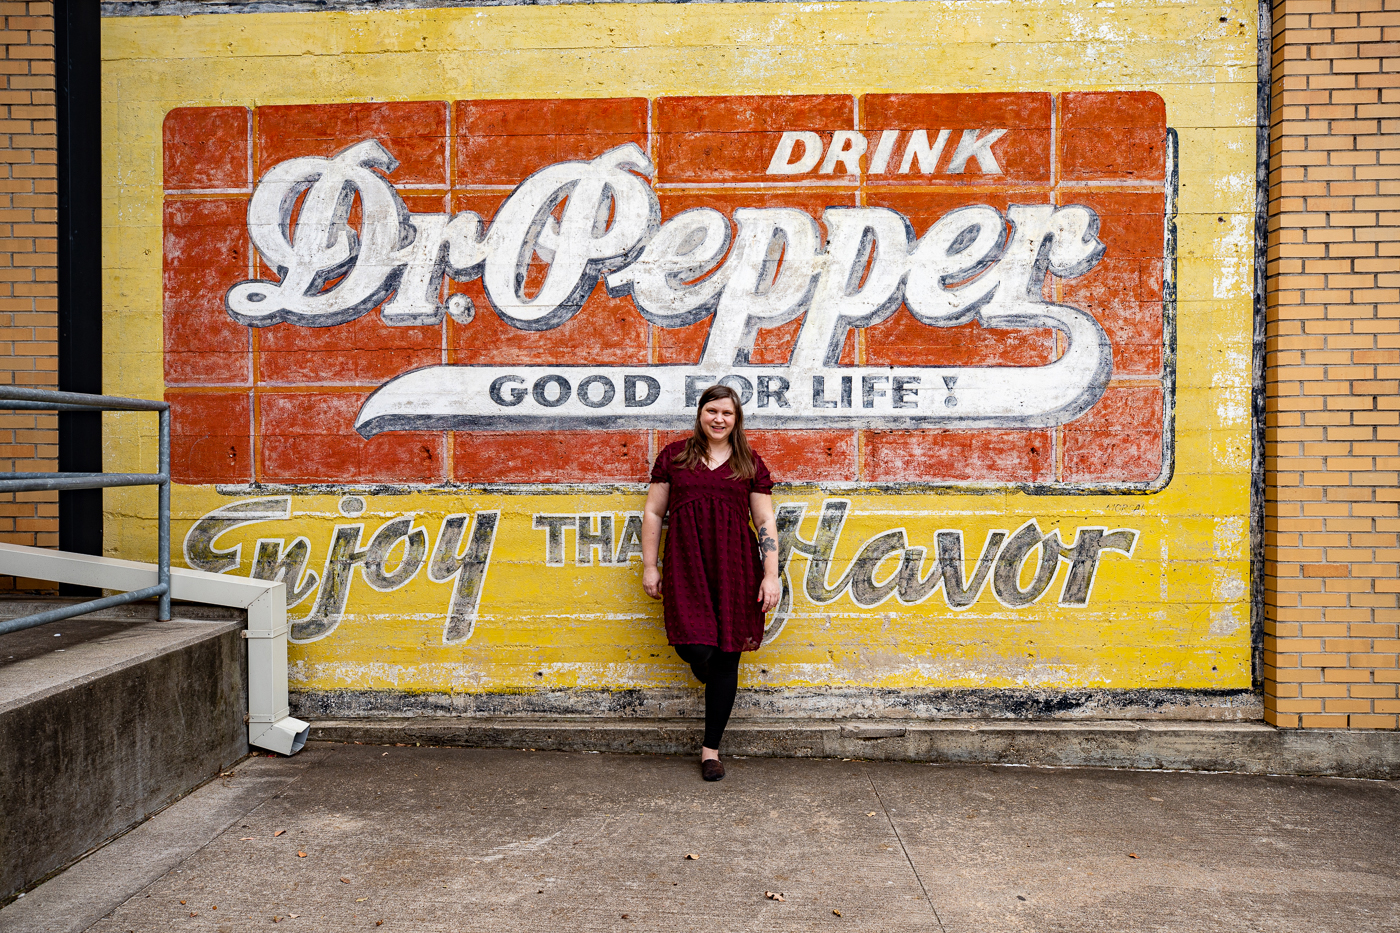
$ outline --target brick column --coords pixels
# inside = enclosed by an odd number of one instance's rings
[[[0,180],[0,383],[54,388],[57,383],[57,133],[55,107],[53,5],[47,2],[0,2]],[[57,470],[57,415],[0,412],[0,471],[42,471]],[[0,494],[0,540],[28,545],[57,546],[57,494],[51,493]],[[0,576],[0,589],[49,589],[52,584]]]
[[[1400,487],[1400,107],[1400,0],[1284,0],[1273,5],[1272,105],[1268,263],[1266,605],[1264,657],[1266,719],[1280,727],[1397,728],[1400,639]]]

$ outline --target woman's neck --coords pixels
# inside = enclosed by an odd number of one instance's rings
[[[731,451],[731,445],[727,436],[724,440],[709,439],[708,456],[711,461],[716,461],[721,460],[728,456]]]

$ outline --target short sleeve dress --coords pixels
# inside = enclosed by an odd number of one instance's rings
[[[725,463],[712,470],[702,464],[688,469],[672,465],[686,443],[680,440],[661,450],[651,474],[651,483],[669,483],[668,526],[662,584],[665,623],[669,644],[710,645],[727,652],[757,650],[762,640],[765,617],[757,597],[762,577],[762,562],[754,533],[750,527],[750,493],[770,494],[774,483],[763,461],[755,453],[756,469],[752,480],[735,479]]]

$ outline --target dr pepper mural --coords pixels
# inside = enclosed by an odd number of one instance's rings
[[[1248,715],[1250,640],[1247,598],[1248,313],[1217,273],[1201,293],[1211,251],[1252,249],[1224,207],[1200,207],[1231,173],[1216,139],[1175,122],[1171,88],[1043,85],[969,90],[846,88],[833,72],[821,92],[685,92],[551,93],[541,84],[488,95],[358,94],[267,102],[228,86],[158,113],[163,394],[172,403],[178,539],[186,566],[285,581],[291,620],[291,686],[306,714],[542,711],[670,715],[697,701],[641,586],[640,512],[650,463],[662,446],[688,432],[699,392],[718,381],[740,392],[752,441],[776,474],[783,589],[740,702],[761,714],[879,714]],[[128,43],[155,42],[153,24],[129,26]],[[441,10],[418,17],[449,26],[467,11]]]

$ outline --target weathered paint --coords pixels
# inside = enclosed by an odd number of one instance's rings
[[[761,429],[759,375],[775,416],[753,439],[779,477],[786,588],[761,650],[741,669],[758,712],[1142,715],[1164,705],[1249,715],[1249,499],[1255,12],[1226,4],[916,3],[897,4],[528,7],[106,19],[106,107],[108,392],[168,397],[175,408],[176,533],[189,566],[288,578],[294,624],[291,676],[305,706],[329,713],[417,709],[663,712],[685,703],[688,674],[665,645],[657,605],[642,595],[635,528],[650,457],[683,426],[685,377],[747,377]],[[976,322],[921,311],[942,287],[919,282],[918,250],[937,220],[964,206],[1029,227],[1034,207],[1082,252],[1052,263],[1035,308],[1068,308],[1088,320],[1082,330],[995,327],[996,295]],[[741,322],[761,310],[748,289],[707,318],[697,301],[636,286],[658,224],[701,205],[744,235],[744,218],[785,218],[791,273],[805,222],[815,226],[810,285],[753,336]],[[596,290],[533,302],[549,266],[536,255],[522,292],[490,264],[544,228],[495,223],[499,205],[553,170],[573,182],[595,158],[634,145],[609,230],[637,223],[626,243],[598,246],[603,228],[561,220],[548,253],[595,249],[574,278],[605,277]],[[138,492],[108,492],[108,546],[126,555],[151,551],[151,508]],[[833,206],[887,231],[859,288],[839,262]],[[360,255],[329,256],[338,203],[316,174],[355,172]],[[310,303],[278,295],[282,277],[345,272],[361,295]],[[109,415],[107,468],[136,468],[148,454],[131,419]],[[911,264],[846,325],[838,312],[902,250]],[[416,254],[389,235],[401,219],[442,236],[443,249]],[[1097,331],[1108,369],[1054,367]],[[705,345],[711,323],[737,327],[721,360]],[[311,188],[296,209],[296,233],[277,178]],[[1013,237],[991,274],[1018,281]],[[423,282],[423,296],[385,301],[395,282]],[[370,397],[385,384],[413,387],[378,410]],[[651,411],[639,403],[646,375],[665,387]],[[981,248],[952,229],[942,257]],[[428,296],[438,275],[472,302]],[[1024,406],[1004,406],[1014,380],[1030,380]],[[1068,384],[1071,404],[1034,406]],[[780,413],[783,384],[803,403]]]

